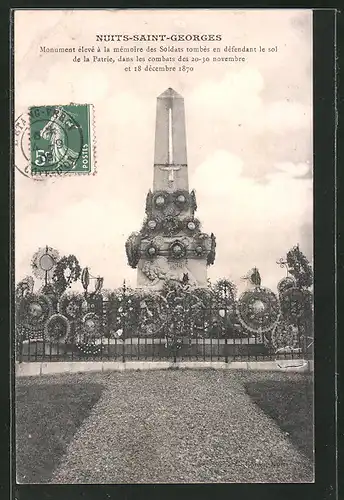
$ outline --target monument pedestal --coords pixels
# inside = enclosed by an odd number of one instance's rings
[[[161,290],[166,279],[181,282],[187,273],[188,279],[188,284],[197,287],[207,287],[207,266],[204,260],[191,259],[180,265],[173,265],[168,261],[167,257],[159,256],[154,262],[144,259],[140,259],[137,269],[137,287],[142,288],[151,288],[155,290]]]

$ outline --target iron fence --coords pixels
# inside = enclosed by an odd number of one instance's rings
[[[238,320],[237,305],[222,305],[214,307],[197,307],[192,313],[192,306],[179,306],[167,309],[156,307],[152,312],[147,305],[134,305],[129,299],[115,304],[104,299],[100,296],[86,301],[86,308],[73,319],[73,310],[70,305],[64,309],[56,303],[48,311],[47,318],[32,325],[24,314],[24,320],[18,318],[16,331],[16,359],[20,362],[67,361],[174,361],[253,361],[299,359],[311,359],[313,355],[313,341],[310,322],[304,314],[300,314],[292,321],[287,322],[280,316],[270,319],[265,317],[255,328],[248,329]],[[41,297],[41,309],[45,301]],[[31,308],[35,302],[31,299]]]

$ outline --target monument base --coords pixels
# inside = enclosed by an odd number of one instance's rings
[[[191,286],[200,287],[207,287],[207,267],[205,259],[189,259],[173,262],[169,261],[167,257],[160,256],[153,261],[146,259],[141,259],[138,264],[137,281],[137,286],[140,288],[148,288],[156,290],[161,290],[166,280],[173,280],[181,282],[187,273],[188,278],[188,282]]]

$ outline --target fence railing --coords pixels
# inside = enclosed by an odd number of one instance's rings
[[[153,361],[158,360],[175,361],[222,361],[226,362],[238,360],[244,361],[257,360],[270,360],[307,359],[312,357],[310,346],[305,350],[299,347],[287,347],[274,350],[257,341],[257,338],[224,339],[216,338],[184,338],[175,341],[164,338],[131,337],[122,340],[118,339],[97,339],[91,344],[80,344],[73,342],[49,342],[44,339],[28,339],[20,342],[17,349],[17,361],[21,362],[30,361],[34,362],[45,361],[128,361],[141,360]]]
[[[92,339],[86,342],[81,339],[83,334],[77,331],[77,325],[72,323],[71,334],[63,340],[53,340],[45,336],[44,332],[38,338],[32,335],[19,335],[17,339],[17,358],[18,362],[29,361],[92,361],[97,360],[102,361],[159,360],[180,361],[184,360],[195,361],[202,361],[265,360],[290,359],[308,358],[312,357],[312,339],[305,339],[298,331],[292,345],[287,345],[276,348],[267,335],[258,334],[249,336],[231,337],[229,332],[223,332],[220,328],[210,336],[206,335],[198,328],[196,333],[184,332],[178,332],[171,334],[164,329],[158,336],[137,335],[133,336],[128,332],[119,332],[114,336],[105,328],[100,329]]]
[[[256,332],[249,331],[233,321],[233,310],[224,306],[198,309],[195,314],[186,314],[183,310],[178,315],[174,309],[165,314],[148,314],[138,310],[131,317],[126,314],[132,305],[121,306],[122,312],[104,299],[95,309],[92,305],[81,316],[75,319],[67,318],[54,310],[47,320],[34,328],[29,328],[27,324],[18,322],[16,338],[16,358],[18,362],[49,361],[152,361],[159,360],[174,361],[221,361],[228,362],[237,360],[250,361],[301,359],[312,359],[313,340],[303,319],[299,319],[288,339],[276,342],[276,329],[281,327],[278,321],[270,331],[264,331],[258,327]]]

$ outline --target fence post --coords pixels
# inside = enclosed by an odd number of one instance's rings
[[[124,364],[125,360],[125,349],[126,329],[126,315],[127,311],[126,294],[126,286],[125,281],[124,279],[122,291],[123,290],[122,296],[123,312],[123,323],[122,342],[122,361]]]
[[[16,330],[16,348],[17,352],[19,349],[18,355],[19,353],[19,360],[18,358],[19,363],[22,363],[23,353],[23,339],[24,333],[23,328],[19,328],[17,329]]]
[[[174,321],[173,336],[173,362],[176,363],[176,361],[177,355],[176,357],[177,351],[177,343],[176,326]]]
[[[225,322],[224,326],[225,342],[225,363],[228,363],[228,350],[227,346],[228,342],[227,338],[228,334],[228,314],[227,303],[225,306]]]
[[[110,342],[108,324],[108,302],[105,300],[103,300],[102,307],[102,321],[103,333],[103,337],[107,338],[108,342],[107,343],[107,359],[109,359]],[[103,344],[102,346],[101,357],[101,361],[103,361]]]
[[[122,341],[122,362],[125,362],[125,351],[126,329],[126,321],[124,316],[123,322],[123,326]]]

